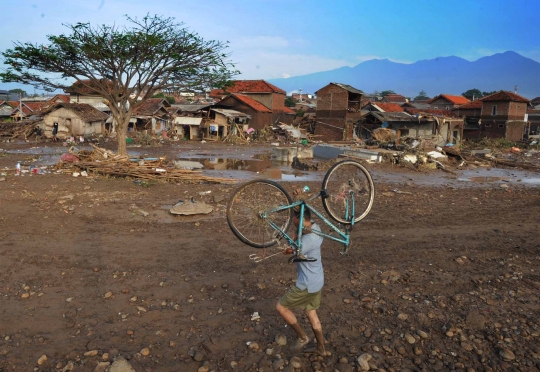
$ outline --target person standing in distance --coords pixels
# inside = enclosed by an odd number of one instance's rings
[[[58,141],[57,135],[58,133],[58,123],[56,122],[54,122],[52,132],[53,141],[56,142]]]
[[[297,266],[297,279],[296,284],[277,302],[276,309],[290,327],[295,331],[297,338],[296,342],[291,348],[295,351],[300,351],[308,344],[310,340],[298,322],[296,317],[291,309],[299,308],[304,310],[310,322],[317,344],[315,351],[322,356],[330,355],[325,350],[324,338],[321,324],[316,311],[320,307],[322,290],[324,283],[324,274],[321,259],[321,246],[323,239],[320,235],[313,233],[313,231],[320,231],[320,227],[311,220],[311,212],[305,207],[304,214],[302,241],[302,256],[292,258],[289,262],[295,262]],[[298,228],[300,221],[300,211],[294,211],[293,223]],[[292,249],[290,248],[283,253],[292,253]],[[295,233],[293,240],[297,238]]]

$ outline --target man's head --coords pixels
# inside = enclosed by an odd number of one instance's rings
[[[304,208],[304,226],[312,224],[311,223],[311,212],[308,208]],[[299,226],[300,222],[300,209],[296,210],[297,209],[294,209],[293,222],[295,226]]]

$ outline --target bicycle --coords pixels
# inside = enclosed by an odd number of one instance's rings
[[[334,164],[326,173],[322,183],[321,191],[306,200],[300,200],[294,201],[284,188],[276,182],[268,180],[255,180],[243,184],[235,190],[228,203],[227,210],[227,218],[228,224],[235,236],[244,243],[255,248],[268,248],[283,240],[293,249],[293,259],[308,261],[313,259],[303,257],[301,241],[305,208],[309,209],[313,216],[320,218],[337,236],[330,235],[316,230],[310,231],[321,236],[343,244],[343,250],[340,254],[347,254],[350,246],[350,232],[354,225],[366,217],[373,206],[375,191],[373,180],[367,169],[361,164],[353,160],[346,160]],[[294,208],[299,208],[299,216],[300,220],[296,240],[286,233],[292,222]],[[332,219],[344,228],[339,228],[308,203],[320,197],[325,211]],[[265,250],[262,257],[252,253],[249,257],[257,263],[283,252],[280,247],[280,252],[267,256]],[[304,192],[309,192],[309,188],[305,185]]]

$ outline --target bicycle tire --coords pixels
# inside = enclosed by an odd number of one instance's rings
[[[353,217],[345,218],[346,204],[346,195],[354,195],[355,214],[354,219],[354,223],[358,222],[367,216],[373,206],[375,194],[374,184],[371,176],[367,169],[361,164],[352,160],[346,160],[334,164],[327,172],[323,180],[322,189],[326,194],[322,199],[323,207],[331,218],[340,223],[348,225],[352,223]]]
[[[260,217],[260,212],[268,211],[281,206],[292,204],[293,200],[284,188],[279,184],[275,182],[267,180],[254,180],[241,185],[234,193],[228,202],[227,211],[227,222],[233,233],[237,238],[247,245],[257,248],[265,248],[275,245],[278,241],[281,234],[270,226],[267,220]],[[285,233],[292,222],[292,208],[277,212],[273,213],[267,217],[272,219],[280,228]]]

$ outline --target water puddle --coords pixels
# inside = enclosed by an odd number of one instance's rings
[[[249,180],[258,178],[262,178],[285,181],[314,181],[321,180],[324,174],[323,172],[309,171],[303,171],[292,168],[289,164],[271,159],[270,154],[258,154],[254,155],[249,159],[245,159],[218,157],[212,157],[213,154],[204,154],[206,157],[200,157],[192,156],[179,158],[176,164],[192,164],[196,166],[199,164],[203,166],[203,173],[215,177],[230,177],[238,179]]]
[[[479,176],[481,177],[474,177],[466,178],[464,177],[458,178],[458,181],[473,182],[494,182],[501,181],[508,182],[509,180],[503,177],[483,176]]]

